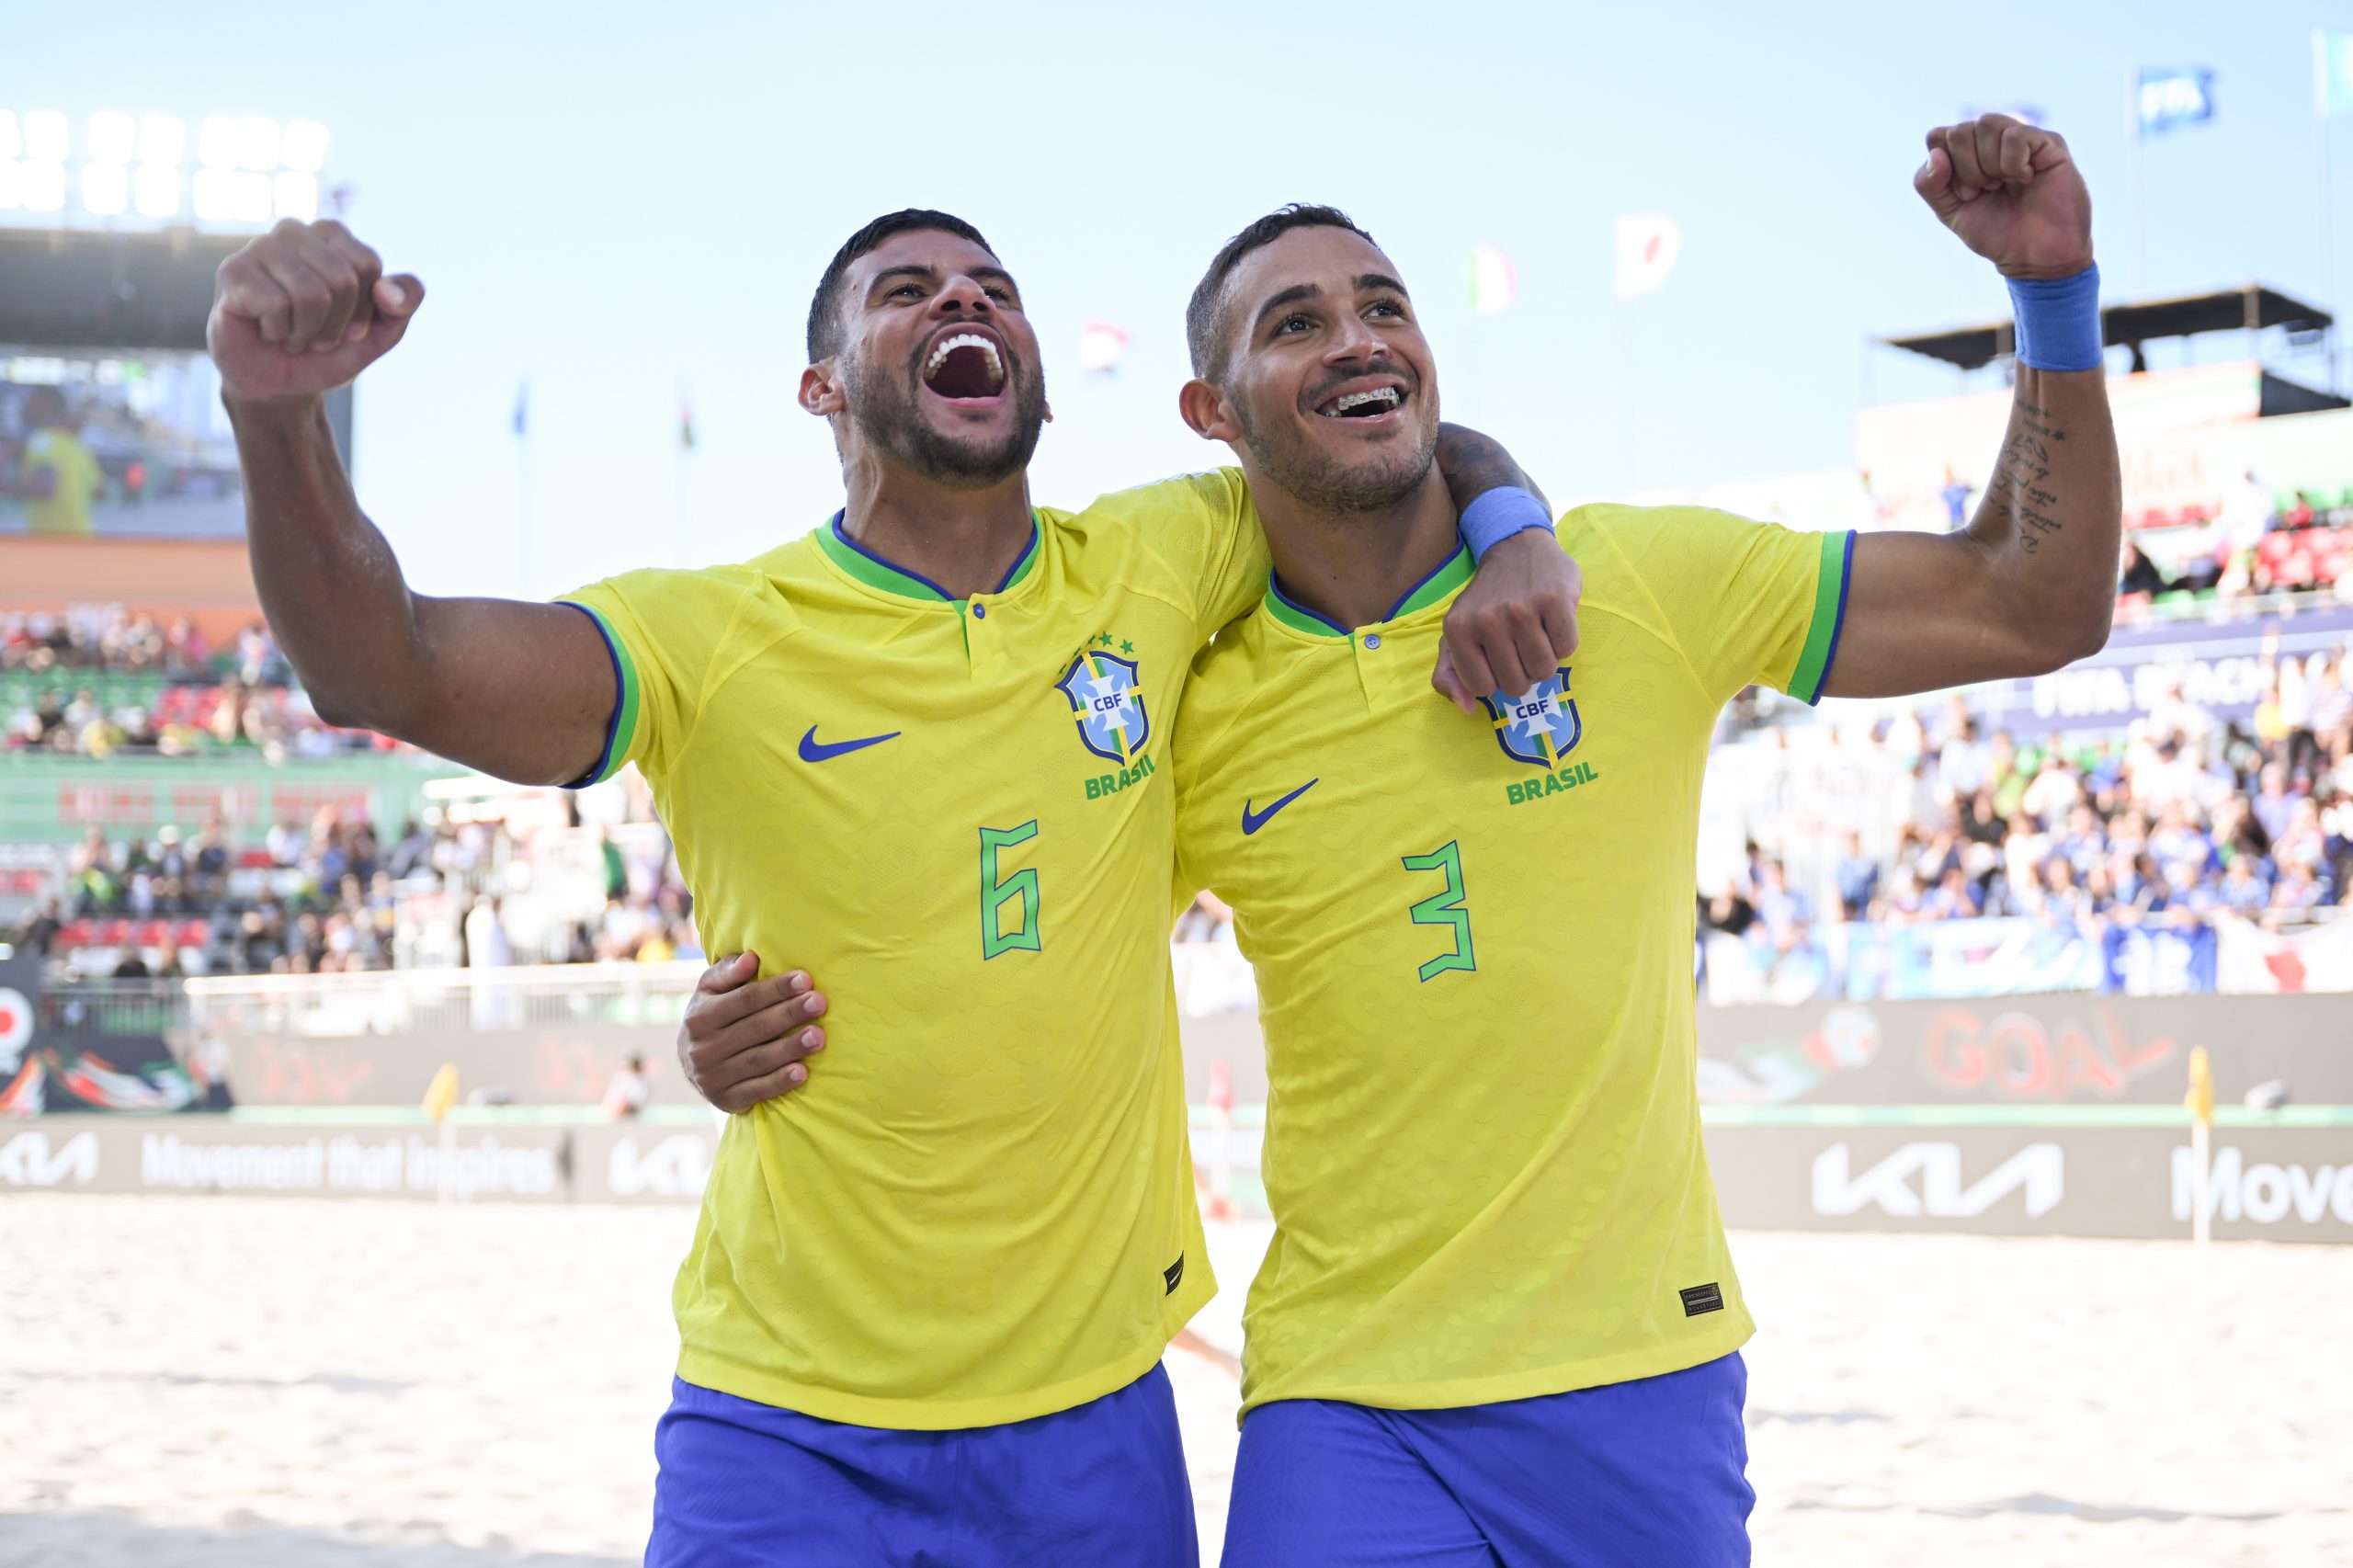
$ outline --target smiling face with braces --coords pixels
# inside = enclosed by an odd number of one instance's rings
[[[1376,512],[1393,506],[1425,479],[1435,458],[1439,414],[1430,351],[1392,263],[1365,237],[1348,229],[1316,224],[1291,229],[1242,258],[1226,285],[1232,348],[1218,387],[1254,457],[1271,483],[1313,506],[1345,513]]]

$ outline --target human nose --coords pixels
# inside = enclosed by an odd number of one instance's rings
[[[985,288],[969,276],[959,275],[951,279],[935,298],[935,308],[944,314],[967,313],[984,317],[993,312],[994,304]]]

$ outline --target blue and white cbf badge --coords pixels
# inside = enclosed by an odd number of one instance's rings
[[[1125,767],[1142,750],[1151,731],[1136,662],[1106,653],[1091,651],[1078,654],[1057,685],[1071,702],[1081,740],[1088,751]]]
[[[1499,692],[1481,699],[1491,717],[1498,744],[1508,757],[1550,769],[1577,745],[1582,734],[1581,718],[1569,691],[1570,666],[1560,666],[1554,675],[1518,698],[1507,698]]]

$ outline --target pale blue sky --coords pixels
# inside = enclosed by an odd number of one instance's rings
[[[1506,439],[1560,500],[1835,466],[1848,460],[1866,335],[1987,316],[2005,308],[1998,280],[1936,224],[1908,188],[1925,130],[1969,105],[2039,104],[2091,179],[2110,293],[2131,284],[2130,73],[2141,62],[2214,67],[2221,118],[2147,145],[2144,292],[2260,278],[2325,300],[2308,40],[2314,26],[2353,31],[2353,0],[2018,5],[1187,5],[1138,15],[1112,6],[408,4],[381,7],[233,4],[14,8],[0,46],[0,100],[16,108],[315,118],[334,132],[328,176],[358,187],[353,227],[432,291],[410,339],[358,387],[359,491],[422,588],[540,595],[628,566],[745,556],[804,530],[839,503],[828,434],[792,403],[807,298],[825,258],[858,222],[901,205],[939,205],[978,223],[1021,281],[1043,341],[1055,414],[1032,472],[1036,497],[1055,505],[1222,459],[1177,423],[1182,301],[1218,243],[1285,199],[1346,206],[1401,264],[1438,347],[1446,410]],[[1609,295],[1611,218],[1654,208],[1681,222],[1683,259],[1663,292],[1621,305]],[[1473,326],[1462,283],[1468,251],[1489,241],[1518,262],[1518,304]],[[2353,275],[2353,116],[2333,126],[2337,279]],[[507,426],[517,381],[533,381],[529,566],[517,542],[518,451]],[[1076,334],[1090,316],[1121,323],[1135,338],[1116,378],[1079,371]],[[1879,355],[1870,389],[1880,398],[1942,392],[1954,380]],[[702,447],[688,460],[691,537],[679,538],[679,388],[690,389]]]

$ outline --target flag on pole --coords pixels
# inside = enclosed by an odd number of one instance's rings
[[[1517,294],[1516,268],[1506,252],[1490,243],[1476,246],[1470,258],[1469,281],[1470,302],[1475,314],[1485,315],[1498,314],[1514,303]]]
[[[2315,113],[2325,118],[2353,111],[2353,33],[2334,33],[2315,29],[2313,35]]]
[[[682,392],[680,397],[679,427],[679,447],[682,451],[691,451],[697,448],[697,437],[690,403],[686,393]]]
[[[1679,256],[1682,238],[1678,224],[1664,213],[1651,212],[1619,217],[1615,222],[1616,251],[1615,292],[1621,301],[1652,292],[1663,286]]]
[[[527,379],[519,382],[512,413],[511,425],[513,434],[519,438],[528,436],[528,409],[529,391],[529,384]]]
[[[459,1071],[454,1063],[444,1063],[432,1077],[422,1104],[435,1122],[442,1124],[457,1101],[460,1085]]]
[[[2200,1045],[2192,1049],[2189,1060],[2189,1085],[2183,1101],[2197,1122],[2211,1126],[2215,1109],[2215,1096],[2208,1049]]]
[[[1082,326],[1078,348],[1081,366],[1087,372],[1107,374],[1115,371],[1130,341],[1130,335],[1116,324],[1098,320],[1087,320]]]
[[[2142,67],[2138,79],[2137,126],[2142,137],[2162,134],[2186,125],[2211,120],[2217,111],[2212,91],[2216,72],[2203,67]]]

